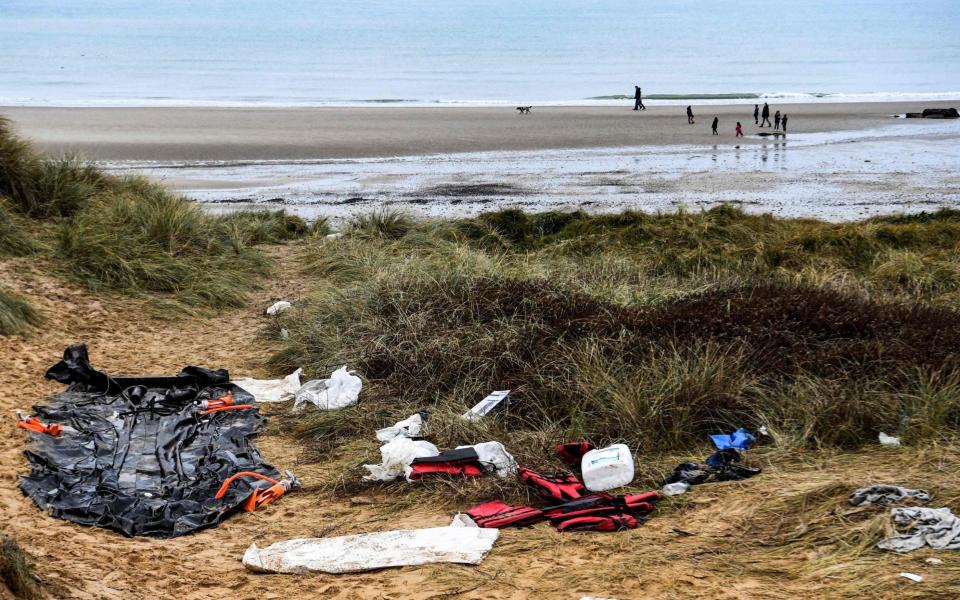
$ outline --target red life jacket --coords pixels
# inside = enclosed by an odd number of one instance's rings
[[[622,513],[599,516],[588,516],[571,518],[555,523],[557,530],[561,532],[576,531],[601,531],[606,532],[637,528],[641,521],[629,514]]]
[[[541,496],[558,501],[578,499],[588,492],[584,485],[572,474],[549,476],[541,475],[527,468],[519,467],[517,471],[518,476],[528,485],[534,488]]]
[[[411,466],[410,480],[418,480],[427,477],[444,475],[454,477],[479,477],[483,475],[483,469],[476,452],[472,447],[445,451],[434,457],[417,458],[412,461]]]
[[[470,508],[465,512],[482,528],[497,528],[530,526],[546,519],[541,510],[535,508],[522,506],[518,507],[511,506],[499,500],[480,504]]]
[[[594,449],[594,445],[589,442],[569,442],[557,444],[555,448],[557,454],[564,463],[570,466],[579,466],[583,455]]]

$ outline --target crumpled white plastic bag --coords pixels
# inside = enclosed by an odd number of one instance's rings
[[[427,441],[419,440],[415,441],[405,437],[397,437],[380,447],[382,462],[378,465],[363,465],[370,473],[362,479],[366,481],[376,481],[387,482],[392,481],[401,476],[407,477],[411,471],[411,464],[415,458],[436,456],[440,453],[436,446]]]
[[[265,311],[266,315],[271,316],[275,316],[291,308],[292,304],[287,301],[279,301],[268,307]]]
[[[298,369],[283,379],[268,379],[240,378],[232,380],[231,382],[252,394],[258,403],[267,403],[284,401],[292,399],[301,387],[300,380],[302,369]]]
[[[490,468],[492,467],[497,476],[502,478],[515,474],[517,470],[517,464],[514,458],[506,449],[502,443],[495,441],[491,441],[468,446],[460,446],[457,448],[472,448],[476,451],[479,460],[485,467]]]
[[[404,437],[409,438],[420,437],[425,434],[425,423],[420,413],[415,413],[409,417],[396,423],[392,426],[381,429],[376,432],[376,436],[379,441],[387,442],[397,437]]]
[[[362,380],[344,366],[332,373],[330,379],[312,380],[303,385],[295,394],[294,412],[300,412],[308,403],[314,405],[321,410],[331,410],[343,408],[357,403],[362,386]]]

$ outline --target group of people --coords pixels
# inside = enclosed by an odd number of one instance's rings
[[[764,103],[762,110],[759,105],[755,103],[753,114],[755,122],[761,129],[764,125],[772,126],[774,130],[781,131],[785,134],[787,130],[788,117],[785,113],[781,115],[779,110],[775,111],[773,124],[770,120],[770,108],[768,103]],[[639,86],[635,86],[635,104],[633,110],[647,110],[642,100],[642,91]],[[688,124],[695,124],[695,119],[692,106],[687,105],[686,110]],[[719,125],[719,118],[715,116],[712,123],[712,135],[719,135],[718,129]],[[736,121],[735,137],[743,137],[743,129],[741,123]]]

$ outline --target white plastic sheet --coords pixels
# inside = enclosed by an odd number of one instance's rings
[[[420,413],[415,413],[409,417],[396,423],[392,426],[381,429],[376,432],[376,436],[379,441],[387,442],[397,437],[405,437],[409,438],[420,437],[425,434],[425,423]]]
[[[240,378],[232,380],[233,383],[254,395],[257,402],[265,403],[285,401],[293,399],[301,386],[300,381],[302,369],[298,369],[283,379],[266,379]]]
[[[425,529],[392,531],[339,537],[295,539],[273,544],[263,549],[252,543],[243,556],[243,563],[249,570],[266,573],[302,574],[319,572],[335,574],[366,571],[390,567],[412,566],[433,563],[479,564],[491,549],[499,534],[499,530],[473,527],[439,527]]]
[[[332,373],[330,379],[316,380],[311,380],[298,389],[295,393],[294,411],[299,412],[308,404],[312,404],[321,410],[335,410],[356,404],[362,388],[362,380],[344,366]]]
[[[387,482],[392,481],[401,476],[407,477],[411,470],[410,465],[414,459],[422,457],[433,457],[439,454],[438,448],[429,442],[421,440],[415,441],[405,437],[397,437],[380,447],[382,462],[378,465],[363,465],[370,473],[362,479],[366,481],[376,481]]]
[[[464,448],[468,447],[472,448],[476,451],[479,460],[485,467],[489,467],[493,469],[497,476],[502,478],[515,474],[517,470],[517,464],[514,458],[500,442],[492,441],[477,444],[470,446],[460,446],[457,448]]]

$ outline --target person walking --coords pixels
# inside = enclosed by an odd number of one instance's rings
[[[717,116],[714,117],[712,124],[712,134],[715,135],[719,135],[718,132],[718,128],[719,120]]]
[[[781,119],[781,114],[779,110],[777,110],[774,117],[774,127],[775,131],[780,129]]]
[[[694,124],[694,115],[692,109],[692,107],[688,105],[686,108],[687,120],[688,118],[688,124]]]
[[[645,110],[645,107],[642,101],[642,91],[639,86],[635,86],[635,105],[633,110]]]
[[[755,104],[753,115],[755,121],[755,125],[759,125],[759,116],[760,112],[759,105]]]
[[[743,137],[743,133],[741,123],[738,121],[736,124],[736,133],[735,137]]]
[[[770,114],[770,110],[768,105],[769,104],[765,103],[762,110],[761,115],[761,122],[759,126],[762,128],[764,124],[771,125],[769,118]]]
[[[787,130],[787,120],[788,118],[786,113],[784,113],[781,120],[781,124],[783,133],[786,134]]]

